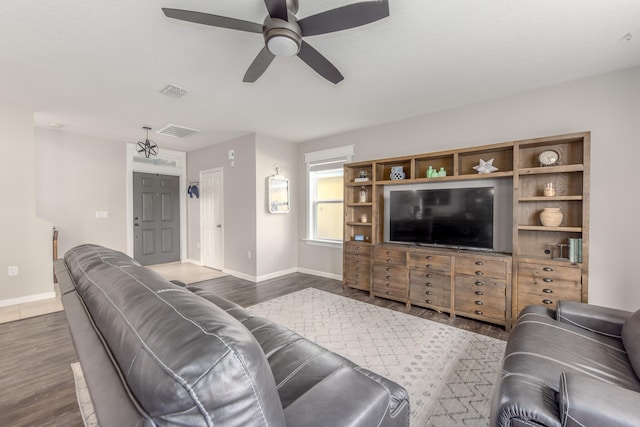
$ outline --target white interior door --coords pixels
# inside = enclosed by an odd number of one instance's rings
[[[200,172],[200,203],[201,251],[201,264],[205,266],[220,270],[224,269],[224,239],[223,216],[223,171],[220,167],[219,169]]]

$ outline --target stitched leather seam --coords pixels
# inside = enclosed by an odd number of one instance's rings
[[[276,386],[277,389],[279,389],[298,373],[301,370],[315,359],[324,354],[327,351],[314,355],[314,356],[309,358],[303,362],[278,384]]]
[[[565,366],[592,377],[602,381],[608,384],[614,384],[614,383],[604,378],[602,378],[586,370],[573,365],[548,356],[543,355],[530,352],[513,352],[506,356],[505,355],[505,360],[510,357],[516,355],[525,355],[539,358],[551,361],[557,363],[558,365]]]
[[[504,375],[503,378],[510,377],[510,376],[521,377],[529,379],[543,384],[547,386],[552,389],[554,389],[558,385],[549,382],[541,378],[534,376],[526,374],[505,371],[503,370]]]
[[[611,334],[607,333],[590,328],[575,321],[571,320],[571,319],[560,314],[558,314],[558,317],[566,322],[574,325],[586,330],[602,335],[615,338],[621,339],[621,335]]]
[[[530,323],[539,324],[562,330],[566,332],[580,337],[587,340],[594,342],[612,349],[619,352],[626,354],[626,351],[622,349],[616,347],[602,342],[590,337],[587,337],[578,333],[559,326],[542,322],[534,321],[530,321],[528,320],[523,322],[519,322],[522,324],[526,323]]]
[[[587,427],[582,423],[578,421],[578,420],[571,416],[569,416],[570,419],[574,421],[574,422],[580,426],[585,427]],[[567,424],[562,424],[565,425]]]

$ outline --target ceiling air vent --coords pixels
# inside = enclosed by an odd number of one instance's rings
[[[169,124],[156,131],[156,133],[169,136],[176,137],[186,137],[194,133],[200,132],[198,130],[189,128],[172,124]]]
[[[188,91],[180,87],[170,84],[169,84],[163,88],[160,92],[161,93],[171,97],[178,98],[182,97],[184,94],[188,93]]]

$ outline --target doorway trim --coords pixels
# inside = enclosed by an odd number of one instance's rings
[[[179,177],[180,219],[180,260],[184,262],[187,258],[187,224],[186,199],[187,195],[186,190],[186,153],[184,152],[166,149],[161,149],[157,157],[149,159],[140,156],[137,152],[135,143],[127,143],[126,180],[126,199],[127,255],[134,257],[133,214],[133,172],[141,172],[177,176]]]
[[[201,201],[200,206],[199,217],[200,225],[199,223],[200,233],[199,238],[201,243],[199,248],[200,250],[200,265],[204,265],[203,260],[203,250],[202,245],[204,241],[203,212],[203,204]],[[218,167],[210,169],[199,171],[199,180],[201,184],[203,181],[203,175],[209,173],[220,172],[222,177],[222,181],[224,184],[224,168],[222,167]],[[220,269],[221,271],[225,271],[224,266],[225,262],[224,255],[224,238],[225,230],[224,205],[221,213],[222,229],[222,242],[221,242],[223,250],[222,251],[222,265]],[[224,185],[223,183],[223,206],[224,204]]]

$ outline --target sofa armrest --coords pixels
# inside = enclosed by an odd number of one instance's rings
[[[582,374],[562,372],[560,380],[560,388],[558,396],[560,406],[562,425],[570,427],[589,426],[626,426],[630,427],[640,425],[640,393],[635,392],[615,385],[605,383]]]
[[[388,410],[390,396],[388,391],[377,382],[349,367],[344,367],[333,372],[285,408],[286,424],[292,426],[319,427],[331,426],[340,427],[363,427],[378,426]]]
[[[632,313],[627,311],[619,310],[611,308],[592,305],[573,301],[566,301],[562,300],[558,302],[556,316],[559,321],[575,325],[581,328],[595,332],[599,334],[621,339],[621,334],[622,326],[625,321]]]

